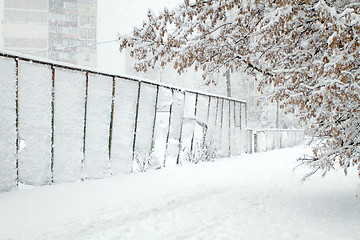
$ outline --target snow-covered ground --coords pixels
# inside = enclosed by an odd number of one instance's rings
[[[293,169],[297,164],[296,159],[301,153],[309,152],[309,148],[297,147],[224,159],[214,162],[172,167],[140,174],[133,174],[111,177],[106,179],[38,187],[21,186],[19,190],[0,194],[0,239],[29,240],[84,239],[88,240],[117,239],[167,239],[257,239],[297,239],[356,240],[360,239],[360,198],[355,195],[359,194],[360,182],[355,171],[344,177],[342,172],[331,172],[324,179],[317,175],[304,182],[300,181],[306,170],[302,168]]]

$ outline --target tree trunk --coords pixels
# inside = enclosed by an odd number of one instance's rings
[[[229,97],[231,97],[231,87],[230,74],[230,70],[227,70],[225,74],[226,78],[227,95]]]

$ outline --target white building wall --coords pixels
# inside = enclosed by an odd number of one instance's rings
[[[4,45],[3,30],[4,13],[4,0],[0,0],[0,49],[4,49]]]

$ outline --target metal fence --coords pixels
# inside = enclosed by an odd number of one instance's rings
[[[178,164],[184,161],[187,152],[195,151],[200,142],[218,147],[218,152],[223,156],[235,155],[246,151],[246,103],[235,99],[198,92],[101,72],[86,68],[82,68],[0,51],[0,191],[9,190],[21,183],[37,185],[42,185],[54,182],[65,182],[88,178],[92,179],[141,169],[139,159],[146,159],[151,156],[151,162],[153,166],[161,167]]]
[[[292,147],[300,144],[304,142],[305,136],[304,130],[300,129],[263,129],[257,130],[247,129],[247,138],[248,146],[247,152],[250,153],[263,152],[270,151],[276,149]]]

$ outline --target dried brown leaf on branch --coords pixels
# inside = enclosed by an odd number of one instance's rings
[[[321,168],[325,174],[336,163],[346,171],[348,167],[353,166],[358,168],[360,174],[360,40],[360,3],[355,1],[319,0],[283,0],[262,1],[250,0],[246,1],[234,0],[186,0],[183,4],[171,11],[166,10],[157,16],[150,13],[142,28],[134,30],[132,34],[120,37],[120,50],[130,47],[132,56],[136,59],[135,69],[142,71],[159,64],[173,64],[180,74],[186,69],[193,66],[198,70],[202,69],[204,78],[209,84],[212,80],[208,77],[221,69],[239,71],[246,67],[246,74],[260,73],[264,76],[259,81],[260,91],[271,91],[270,98],[277,101],[288,112],[296,112],[300,120],[308,124],[312,136],[321,138],[321,143],[315,147],[317,154],[312,161],[305,161],[316,169]]]

